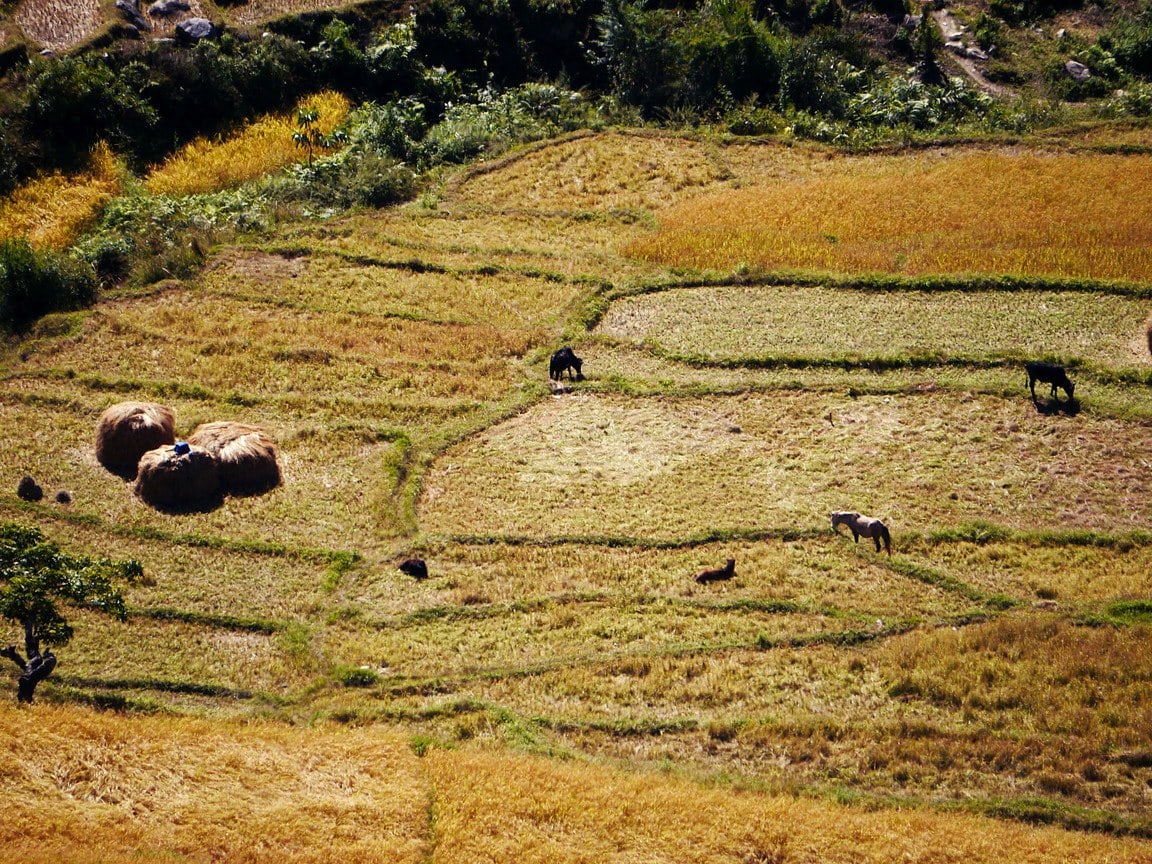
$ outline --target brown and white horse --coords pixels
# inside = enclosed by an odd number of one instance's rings
[[[888,555],[891,556],[891,539],[889,529],[879,519],[865,516],[853,511],[836,511],[830,514],[832,529],[835,531],[839,525],[845,525],[850,529],[854,537],[854,541],[858,543],[860,535],[873,539],[877,553],[881,548],[881,539]]]

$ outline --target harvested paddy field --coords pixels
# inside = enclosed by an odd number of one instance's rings
[[[1073,423],[1038,415],[1029,401],[937,393],[892,396],[786,393],[670,399],[582,396],[551,400],[445,453],[426,478],[419,517],[426,531],[447,536],[616,536],[668,541],[725,533],[806,531],[825,524],[831,510],[860,509],[917,532],[984,519],[1017,529],[1077,527],[1102,531],[1130,531],[1147,527],[1150,516],[1152,426],[1081,416]]]
[[[1152,371],[1144,324],[1150,301],[1129,296],[1055,292],[879,291],[786,285],[713,287],[663,291],[616,301],[596,331],[611,338],[648,345],[674,357],[753,365],[767,361],[811,361],[815,365],[839,358],[857,363],[902,358],[990,361],[1059,354],[1098,367]]]
[[[448,180],[434,200],[332,220],[302,222],[218,251],[198,278],[119,291],[88,311],[48,317],[11,343],[0,367],[0,516],[36,526],[71,551],[140,560],[145,578],[125,588],[127,621],[77,612],[74,638],[4,753],[28,778],[16,826],[55,813],[57,860],[82,860],[90,847],[130,860],[114,832],[132,820],[131,849],[175,856],[200,847],[255,861],[282,857],[282,845],[252,849],[232,825],[234,797],[268,802],[259,819],[280,819],[292,783],[314,795],[285,832],[293,860],[590,860],[623,853],[699,861],[1000,861],[1006,848],[1025,861],[1152,861],[1148,632],[1152,622],[1152,397],[1145,330],[1150,286],[1133,270],[1122,285],[1084,280],[1071,264],[1050,280],[936,284],[737,272],[744,253],[708,264],[732,274],[704,274],[630,256],[701,202],[792,184],[884,183],[902,169],[921,186],[952,160],[1015,159],[1018,150],[842,156],[826,149],[611,133],[536,145]],[[94,424],[106,406],[125,399],[161,400],[175,409],[178,438],[215,419],[260,424],[275,438],[282,484],[264,495],[230,496],[184,513],[152,509],[94,459]],[[1077,399],[1029,398],[1021,363],[1036,356],[1067,363]],[[881,516],[893,530],[892,556],[829,526],[834,508]],[[583,358],[585,380],[547,384],[548,357],[565,344]],[[44,766],[59,739],[75,740],[80,781]],[[25,471],[45,486],[46,501],[22,502],[12,491]],[[242,743],[207,770],[202,758],[220,735]],[[734,578],[705,586],[693,575],[735,559]],[[1031,226],[1012,241],[1043,248],[1057,228]],[[206,792],[181,806],[163,790],[195,781]],[[32,861],[31,842],[13,828],[3,845]],[[237,791],[254,764],[272,766],[270,780]],[[427,579],[396,569],[413,554],[426,560]],[[89,764],[109,741],[125,759]],[[161,778],[150,796],[135,772]],[[350,797],[324,804],[331,784]]]

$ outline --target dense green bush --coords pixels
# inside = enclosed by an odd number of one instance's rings
[[[1105,49],[1109,49],[1119,63],[1126,69],[1145,78],[1152,78],[1152,3],[1146,1],[1136,15],[1122,15],[1117,18],[1111,27],[1101,36],[1100,43]]]
[[[148,70],[143,64],[131,63],[118,70],[94,55],[35,61],[27,91],[23,119],[28,133],[47,150],[46,156],[53,165],[80,163],[99,140],[108,140],[119,151],[134,151],[138,142],[147,139],[160,122],[161,116],[142,94],[148,89]]]
[[[93,303],[96,293],[96,278],[91,266],[73,257],[49,251],[36,252],[23,237],[0,240],[0,327],[21,330],[37,318],[50,312],[76,309]]]
[[[306,205],[311,213],[314,208],[333,211],[345,210],[357,206],[381,207],[410,199],[416,192],[416,177],[412,169],[400,161],[388,156],[353,148],[347,148],[336,155],[315,161],[312,165],[299,165],[289,170],[285,175],[270,182],[267,188],[268,197],[274,201],[293,202]]]

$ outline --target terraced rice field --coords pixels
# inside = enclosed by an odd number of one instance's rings
[[[359,818],[396,826],[394,860],[581,860],[618,855],[704,861],[991,861],[1152,860],[1149,624],[1152,560],[1152,359],[1142,347],[1150,287],[1133,271],[1124,285],[1071,281],[1075,267],[1034,283],[990,279],[978,290],[932,282],[756,277],[735,256],[714,261],[708,275],[629,256],[702,201],[754,198],[779,183],[837,185],[850,173],[887,178],[901,159],[613,133],[558,141],[458,176],[435,204],[290,226],[276,236],[220,250],[200,278],[112,295],[91,311],[47,318],[10,350],[0,370],[0,515],[38,525],[68,548],[142,560],[147,580],[128,588],[128,622],[77,615],[77,636],[41,692],[44,740],[111,740],[110,720],[75,703],[117,707],[149,751],[81,779],[44,781],[14,824],[31,823],[51,805],[62,826],[57,853],[77,861],[86,813],[99,816],[95,847],[115,852],[114,827],[142,796],[124,765],[168,777],[201,771],[192,755],[178,772],[158,753],[223,727],[249,744],[212,773],[197,835],[160,793],[132,848],[180,852],[197,843],[262,860],[229,825],[228,797],[251,761],[314,760],[316,802],[284,836],[303,860],[331,860],[367,847]],[[91,438],[101,409],[125,398],[157,399],[176,408],[178,435],[209,419],[263,424],[277,439],[283,486],[185,515],[153,511],[95,462]],[[1030,400],[1019,363],[1034,355],[1069,363],[1078,401]],[[894,531],[891,557],[830,531],[828,511],[845,507],[884,517]],[[548,387],[548,354],[567,343],[583,358],[586,381]],[[11,491],[23,471],[74,496],[71,505],[20,502]],[[385,802],[377,774],[341,760],[372,762],[375,747],[399,778]],[[733,580],[700,586],[692,575],[735,558]],[[395,568],[412,553],[427,559],[430,578],[418,582]],[[932,164],[1006,156],[940,152]],[[333,783],[360,804],[323,803]],[[292,777],[277,767],[273,802]],[[909,155],[911,173],[936,169]],[[4,848],[30,848],[12,832]]]

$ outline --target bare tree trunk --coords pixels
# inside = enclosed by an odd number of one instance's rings
[[[22,671],[18,684],[18,702],[31,704],[37,685],[51,674],[57,663],[55,655],[48,649],[42,655],[39,649],[39,641],[34,634],[34,628],[31,622],[25,622],[25,631],[26,651],[29,656],[27,662],[18,652],[15,646],[10,645],[0,651],[0,657],[5,657],[13,661]]]

